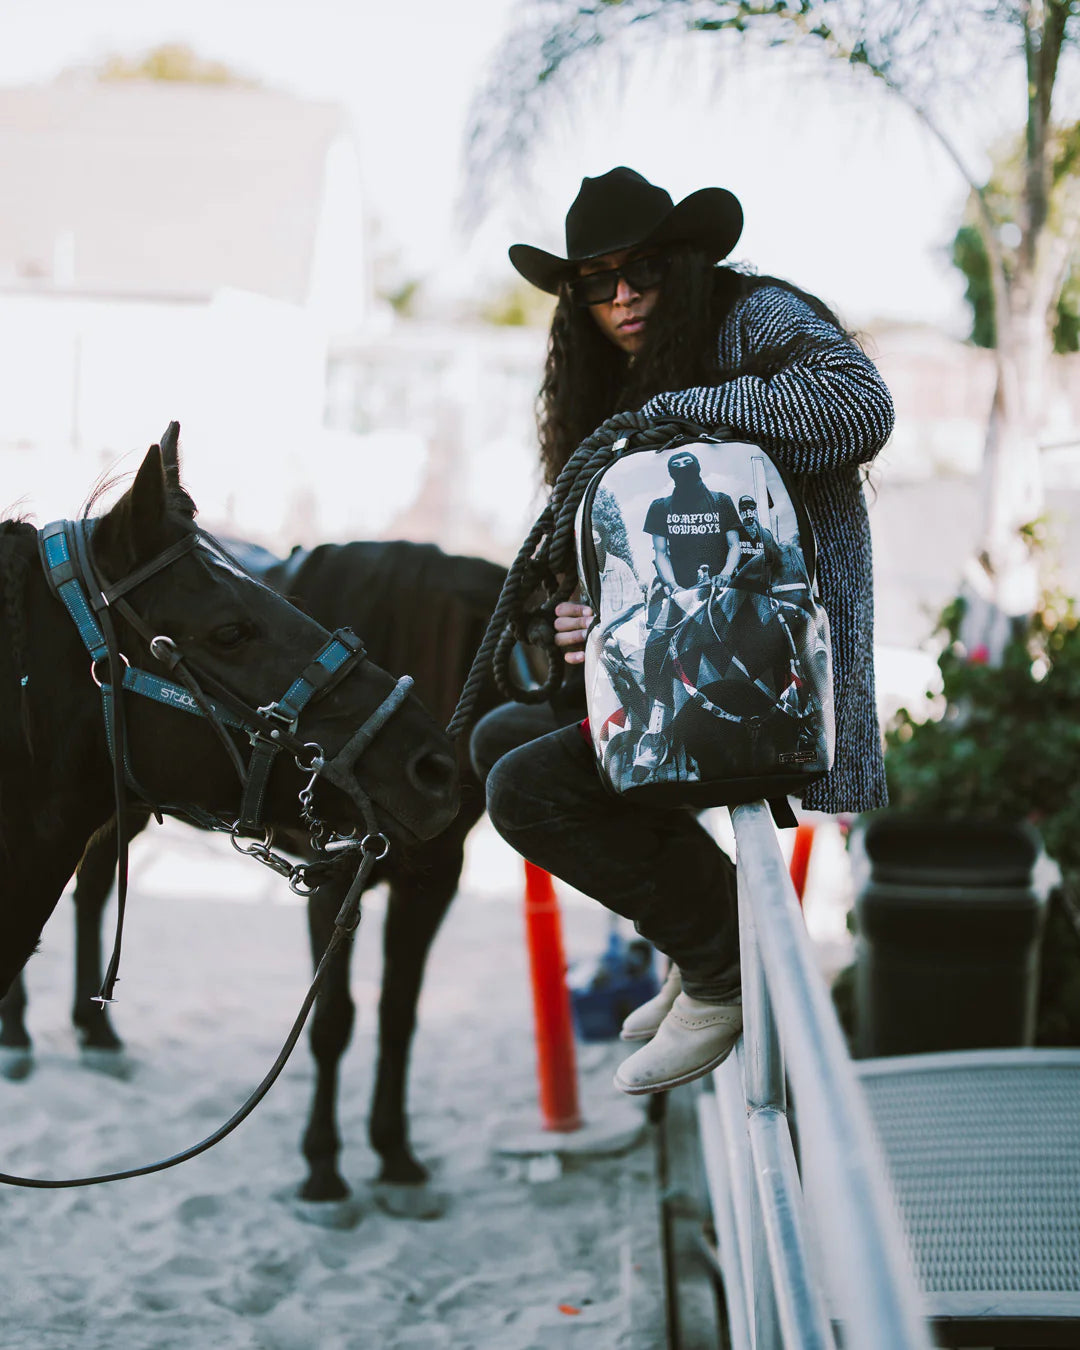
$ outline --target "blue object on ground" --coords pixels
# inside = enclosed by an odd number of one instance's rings
[[[654,949],[642,938],[625,939],[613,926],[605,950],[598,958],[575,963],[569,969],[567,979],[576,1032],[580,1040],[590,1042],[617,1039],[626,1015],[659,992],[660,983],[655,968]]]

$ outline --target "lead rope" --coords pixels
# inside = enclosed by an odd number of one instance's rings
[[[547,504],[530,531],[512,564],[447,730],[456,737],[471,726],[475,708],[489,668],[501,693],[509,700],[532,704],[548,700],[560,687],[566,670],[562,652],[554,643],[554,606],[572,596],[578,581],[575,542],[575,518],[580,501],[593,477],[627,449],[659,448],[689,429],[700,435],[702,429],[676,419],[657,420],[635,412],[620,412],[605,421],[575,449],[558,477]],[[516,684],[510,674],[510,656],[517,641],[537,646],[544,650],[549,668],[543,684],[529,690]]]
[[[357,872],[335,920],[334,931],[319,963],[304,1001],[281,1050],[270,1070],[244,1103],[222,1126],[197,1144],[165,1159],[146,1165],[106,1174],[70,1179],[38,1179],[0,1173],[0,1183],[27,1188],[52,1189],[81,1187],[140,1176],[168,1169],[197,1156],[222,1140],[250,1115],[279,1076],[301,1033],[331,959],[342,945],[351,938],[359,922],[361,897],[374,864],[388,852],[389,842],[381,835],[368,835],[359,846],[363,855]],[[373,839],[382,841],[383,847],[369,846]]]
[[[362,853],[359,867],[335,919],[334,930],[317,967],[304,1000],[278,1056],[264,1078],[235,1113],[221,1127],[195,1145],[165,1159],[131,1169],[79,1178],[37,1179],[0,1172],[0,1183],[26,1188],[59,1189],[87,1186],[145,1175],[171,1168],[196,1156],[220,1142],[250,1115],[279,1077],[301,1033],[332,957],[356,930],[360,917],[360,901],[375,863],[388,855],[390,842],[380,831],[371,799],[354,783],[350,789],[360,809],[368,833],[348,850]],[[403,676],[393,691],[366,721],[351,743],[366,744],[405,698],[413,681]],[[314,820],[311,813],[313,787],[319,775],[330,767],[320,754],[308,767],[313,775],[300,797],[305,819]],[[279,860],[266,849],[267,856],[258,858],[278,871]],[[114,963],[119,957],[119,944],[113,952]],[[123,821],[118,817],[118,829],[127,830]],[[286,862],[286,872],[305,869],[291,869]]]

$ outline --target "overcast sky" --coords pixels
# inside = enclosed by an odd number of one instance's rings
[[[469,104],[522,0],[184,0],[0,0],[0,82],[11,86],[50,80],[63,68],[178,40],[274,88],[344,104],[355,127],[369,199],[385,249],[398,252],[403,273],[426,277],[432,290],[495,285],[513,278],[504,250],[518,239],[559,250],[563,217],[582,177],[628,162],[680,198],[699,187],[719,183],[743,200],[748,225],[735,255],[821,294],[853,325],[883,318],[924,319],[963,331],[962,285],[944,256],[967,192],[943,156],[903,112],[860,88],[794,79],[781,60],[765,69],[756,60],[712,83],[708,39],[697,38],[639,65],[624,79],[604,62],[579,78],[576,111],[555,113],[545,142],[536,146],[526,186],[500,185],[497,208],[470,240],[458,234],[454,207],[460,190],[462,137]]]

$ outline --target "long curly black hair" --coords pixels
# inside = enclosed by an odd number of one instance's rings
[[[746,272],[730,265],[715,265],[701,249],[682,243],[671,248],[669,268],[647,326],[644,346],[632,359],[605,337],[587,309],[574,305],[566,283],[561,287],[550,330],[546,366],[536,408],[544,482],[552,486],[575,448],[602,422],[616,412],[637,410],[656,393],[719,383],[746,374],[769,376],[799,355],[789,346],[759,354],[738,371],[721,369],[716,335],[735,302],[761,285],[779,286],[800,297],[822,318],[846,333],[839,319],[820,299],[779,278]]]

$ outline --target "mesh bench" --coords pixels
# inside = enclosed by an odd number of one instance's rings
[[[950,1052],[855,1061],[886,1158],[912,1256],[940,1344],[951,1347],[1080,1347],[1080,1050],[1019,1050]]]

